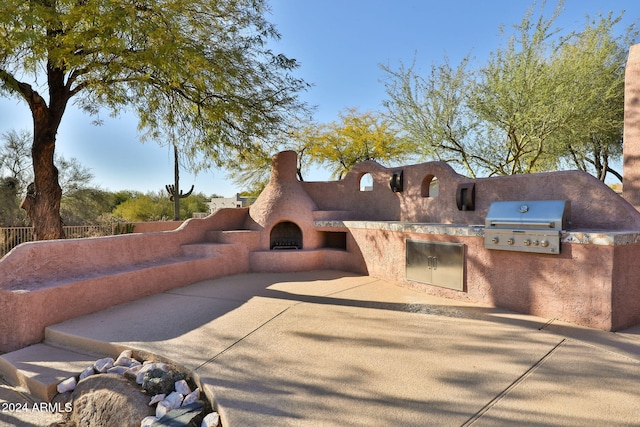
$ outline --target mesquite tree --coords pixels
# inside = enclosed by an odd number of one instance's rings
[[[57,131],[70,100],[92,115],[105,108],[115,115],[125,108],[136,113],[145,137],[158,140],[167,136],[180,135],[180,149],[185,156],[200,161],[193,168],[221,163],[236,150],[250,149],[256,139],[267,138],[303,106],[296,95],[306,87],[306,83],[290,74],[298,65],[296,61],[268,49],[268,41],[279,37],[277,30],[263,17],[268,9],[263,0],[4,0],[0,13],[0,94],[21,99],[28,105],[33,117],[33,139],[32,150],[34,179],[23,204],[34,226],[37,239],[52,239],[64,237],[59,211],[61,194],[54,158]]]

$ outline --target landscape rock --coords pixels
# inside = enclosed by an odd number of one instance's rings
[[[103,359],[99,359],[94,363],[94,367],[97,372],[104,373],[113,366],[114,360],[113,358],[101,358]]]
[[[137,370],[136,382],[140,385],[142,385],[144,380],[144,377],[145,373],[149,371],[157,368],[157,365],[154,363],[149,363],[145,361],[142,366],[142,367]],[[131,368],[134,369],[136,368]]]
[[[124,366],[129,367],[131,366],[135,363],[133,362],[140,363],[134,359],[127,357],[120,356],[114,361],[114,366]]]
[[[123,375],[130,369],[126,366],[114,366],[110,368],[105,372],[111,374]]]
[[[155,416],[158,418],[161,418],[165,415],[170,411],[172,410],[171,403],[165,400],[163,400],[157,404],[155,412]]]
[[[118,357],[127,357],[132,358],[133,356],[133,350],[129,349],[125,350],[123,350],[119,355]]]
[[[140,426],[141,427],[151,427],[158,419],[157,417],[153,416],[147,416],[141,421]]]
[[[214,412],[204,421],[205,402],[200,400],[201,391],[197,387],[192,391],[184,373],[178,371],[169,364],[149,360],[142,362],[133,358],[131,350],[125,350],[115,360],[108,357],[96,360],[93,365],[86,368],[79,376],[79,383],[74,376],[58,384],[58,393],[54,399],[64,408],[72,408],[72,413],[64,412],[65,421],[56,425],[68,427],[110,426],[173,427],[197,427],[201,425],[205,427],[219,426],[219,416]]]
[[[58,393],[63,393],[69,391],[73,391],[75,388],[77,383],[75,377],[71,377],[61,382],[57,385],[57,389]]]
[[[59,393],[54,396],[51,402],[56,409],[57,412],[67,412],[68,408],[72,408],[72,391],[66,391],[68,392]]]
[[[171,367],[169,364],[161,362],[155,362],[155,364],[156,368],[160,369],[166,372],[167,372],[173,369]]]
[[[153,396],[150,402],[149,403],[150,406],[159,402],[165,399],[166,395],[164,394],[159,394],[154,396]]]
[[[149,397],[142,392],[139,387],[122,376],[111,374],[104,374],[100,375],[94,375],[84,379],[78,383],[72,395],[73,403],[73,410],[68,416],[66,426],[73,427],[108,426],[131,427],[138,427],[144,418],[154,414],[154,410],[148,406]]]
[[[138,374],[142,368],[142,364],[138,365],[136,365],[131,367],[126,371],[124,375],[129,378],[137,381],[137,378]],[[142,378],[139,384],[138,382],[139,386],[142,382]]]
[[[185,378],[185,374],[177,371],[165,371],[160,368],[156,368],[144,372],[143,378],[142,387],[148,394],[152,396],[158,394],[168,394],[174,391],[175,382]]]
[[[201,389],[197,388],[195,390],[186,396],[185,397],[182,403],[182,405],[187,405],[195,402],[200,399],[200,390]]]
[[[80,374],[79,379],[80,380],[81,380],[87,377],[95,374],[96,372],[93,366],[89,366]]]
[[[191,393],[192,390],[189,387],[185,379],[182,380],[178,381],[175,384],[175,391],[183,395],[187,395]]]
[[[182,403],[184,396],[176,391],[175,391],[168,394],[164,400],[170,404],[171,409],[175,409],[180,407]]]
[[[153,426],[164,427],[198,427],[201,423],[204,406],[202,402],[196,402],[170,411],[156,422]]]
[[[219,426],[220,418],[219,414],[217,412],[213,412],[205,416],[201,424],[201,427],[217,427]]]

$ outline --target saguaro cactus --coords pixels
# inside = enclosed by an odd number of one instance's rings
[[[190,190],[184,195],[179,189],[179,169],[178,154],[178,150],[176,145],[174,145],[174,185],[169,184],[165,186],[166,189],[170,196],[170,200],[174,202],[174,220],[179,222],[180,218],[180,207],[179,203],[180,199],[188,197],[192,193],[194,189],[194,185],[192,185]]]

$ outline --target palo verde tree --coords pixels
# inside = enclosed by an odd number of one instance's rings
[[[298,154],[297,179],[304,182],[304,175],[313,165],[329,168],[333,178],[340,179],[358,163],[369,160],[384,162],[400,162],[411,157],[413,145],[401,136],[386,116],[379,112],[371,111],[363,113],[354,108],[347,108],[339,114],[339,120],[329,123],[318,123],[311,120],[298,120],[290,123],[290,131],[278,138],[261,143],[257,149],[242,152],[231,162],[233,169],[232,175],[236,183],[249,187],[251,194],[258,194],[268,181],[272,154],[284,150],[293,150]]]
[[[589,22],[581,32],[571,34],[569,40],[557,57],[557,73],[562,76],[562,90],[566,95],[562,97],[573,109],[561,131],[552,135],[564,161],[571,166],[590,173],[603,182],[609,172],[622,182],[622,175],[611,167],[611,160],[618,159],[622,156],[624,117],[624,74],[629,48],[639,34],[632,27],[623,36],[614,37],[611,29],[621,20],[609,14],[597,20]]]
[[[339,120],[328,124],[312,124],[301,130],[299,137],[304,141],[309,150],[309,154],[313,162],[326,165],[331,169],[332,177],[340,179],[358,163],[369,160],[378,161],[395,161],[399,162],[405,159],[411,154],[405,141],[387,118],[378,112],[369,112],[361,113],[357,109],[351,108],[339,114]]]
[[[301,106],[296,94],[307,85],[290,74],[298,65],[296,61],[270,51],[267,41],[280,37],[277,31],[264,17],[268,9],[264,0],[6,0],[0,12],[0,94],[22,99],[30,109],[33,119],[33,139],[32,150],[34,183],[25,200],[24,206],[34,226],[37,239],[56,239],[64,236],[59,212],[61,193],[54,157],[57,132],[65,111],[71,101],[92,115],[106,109],[115,115],[125,109],[136,113],[147,138],[155,138],[172,133],[181,137],[181,149],[187,156],[202,153],[202,165],[218,164],[235,150],[250,146],[254,137],[262,138],[278,131],[281,124]]]
[[[417,153],[428,159],[449,161],[469,175],[505,175],[554,170],[566,167],[582,169],[604,181],[608,172],[620,177],[611,167],[610,161],[621,155],[623,122],[624,70],[628,48],[639,35],[634,24],[617,36],[616,26],[621,20],[610,15],[589,19],[582,30],[564,31],[554,26],[562,11],[561,1],[552,16],[534,16],[535,4],[506,39],[506,44],[495,49],[483,67],[471,70],[469,58],[465,58],[457,68],[446,63],[433,66],[429,75],[423,76],[417,73],[413,66],[396,70],[383,66],[389,77],[385,85],[389,97],[385,102],[392,119],[413,142]]]

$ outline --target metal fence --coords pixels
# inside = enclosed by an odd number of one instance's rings
[[[7,228],[0,228],[0,258],[7,253],[13,248],[18,245],[25,242],[29,242],[34,240],[34,234],[33,227],[11,227]],[[113,234],[113,228],[110,224],[105,226],[63,226],[67,238],[80,238],[104,236]]]

